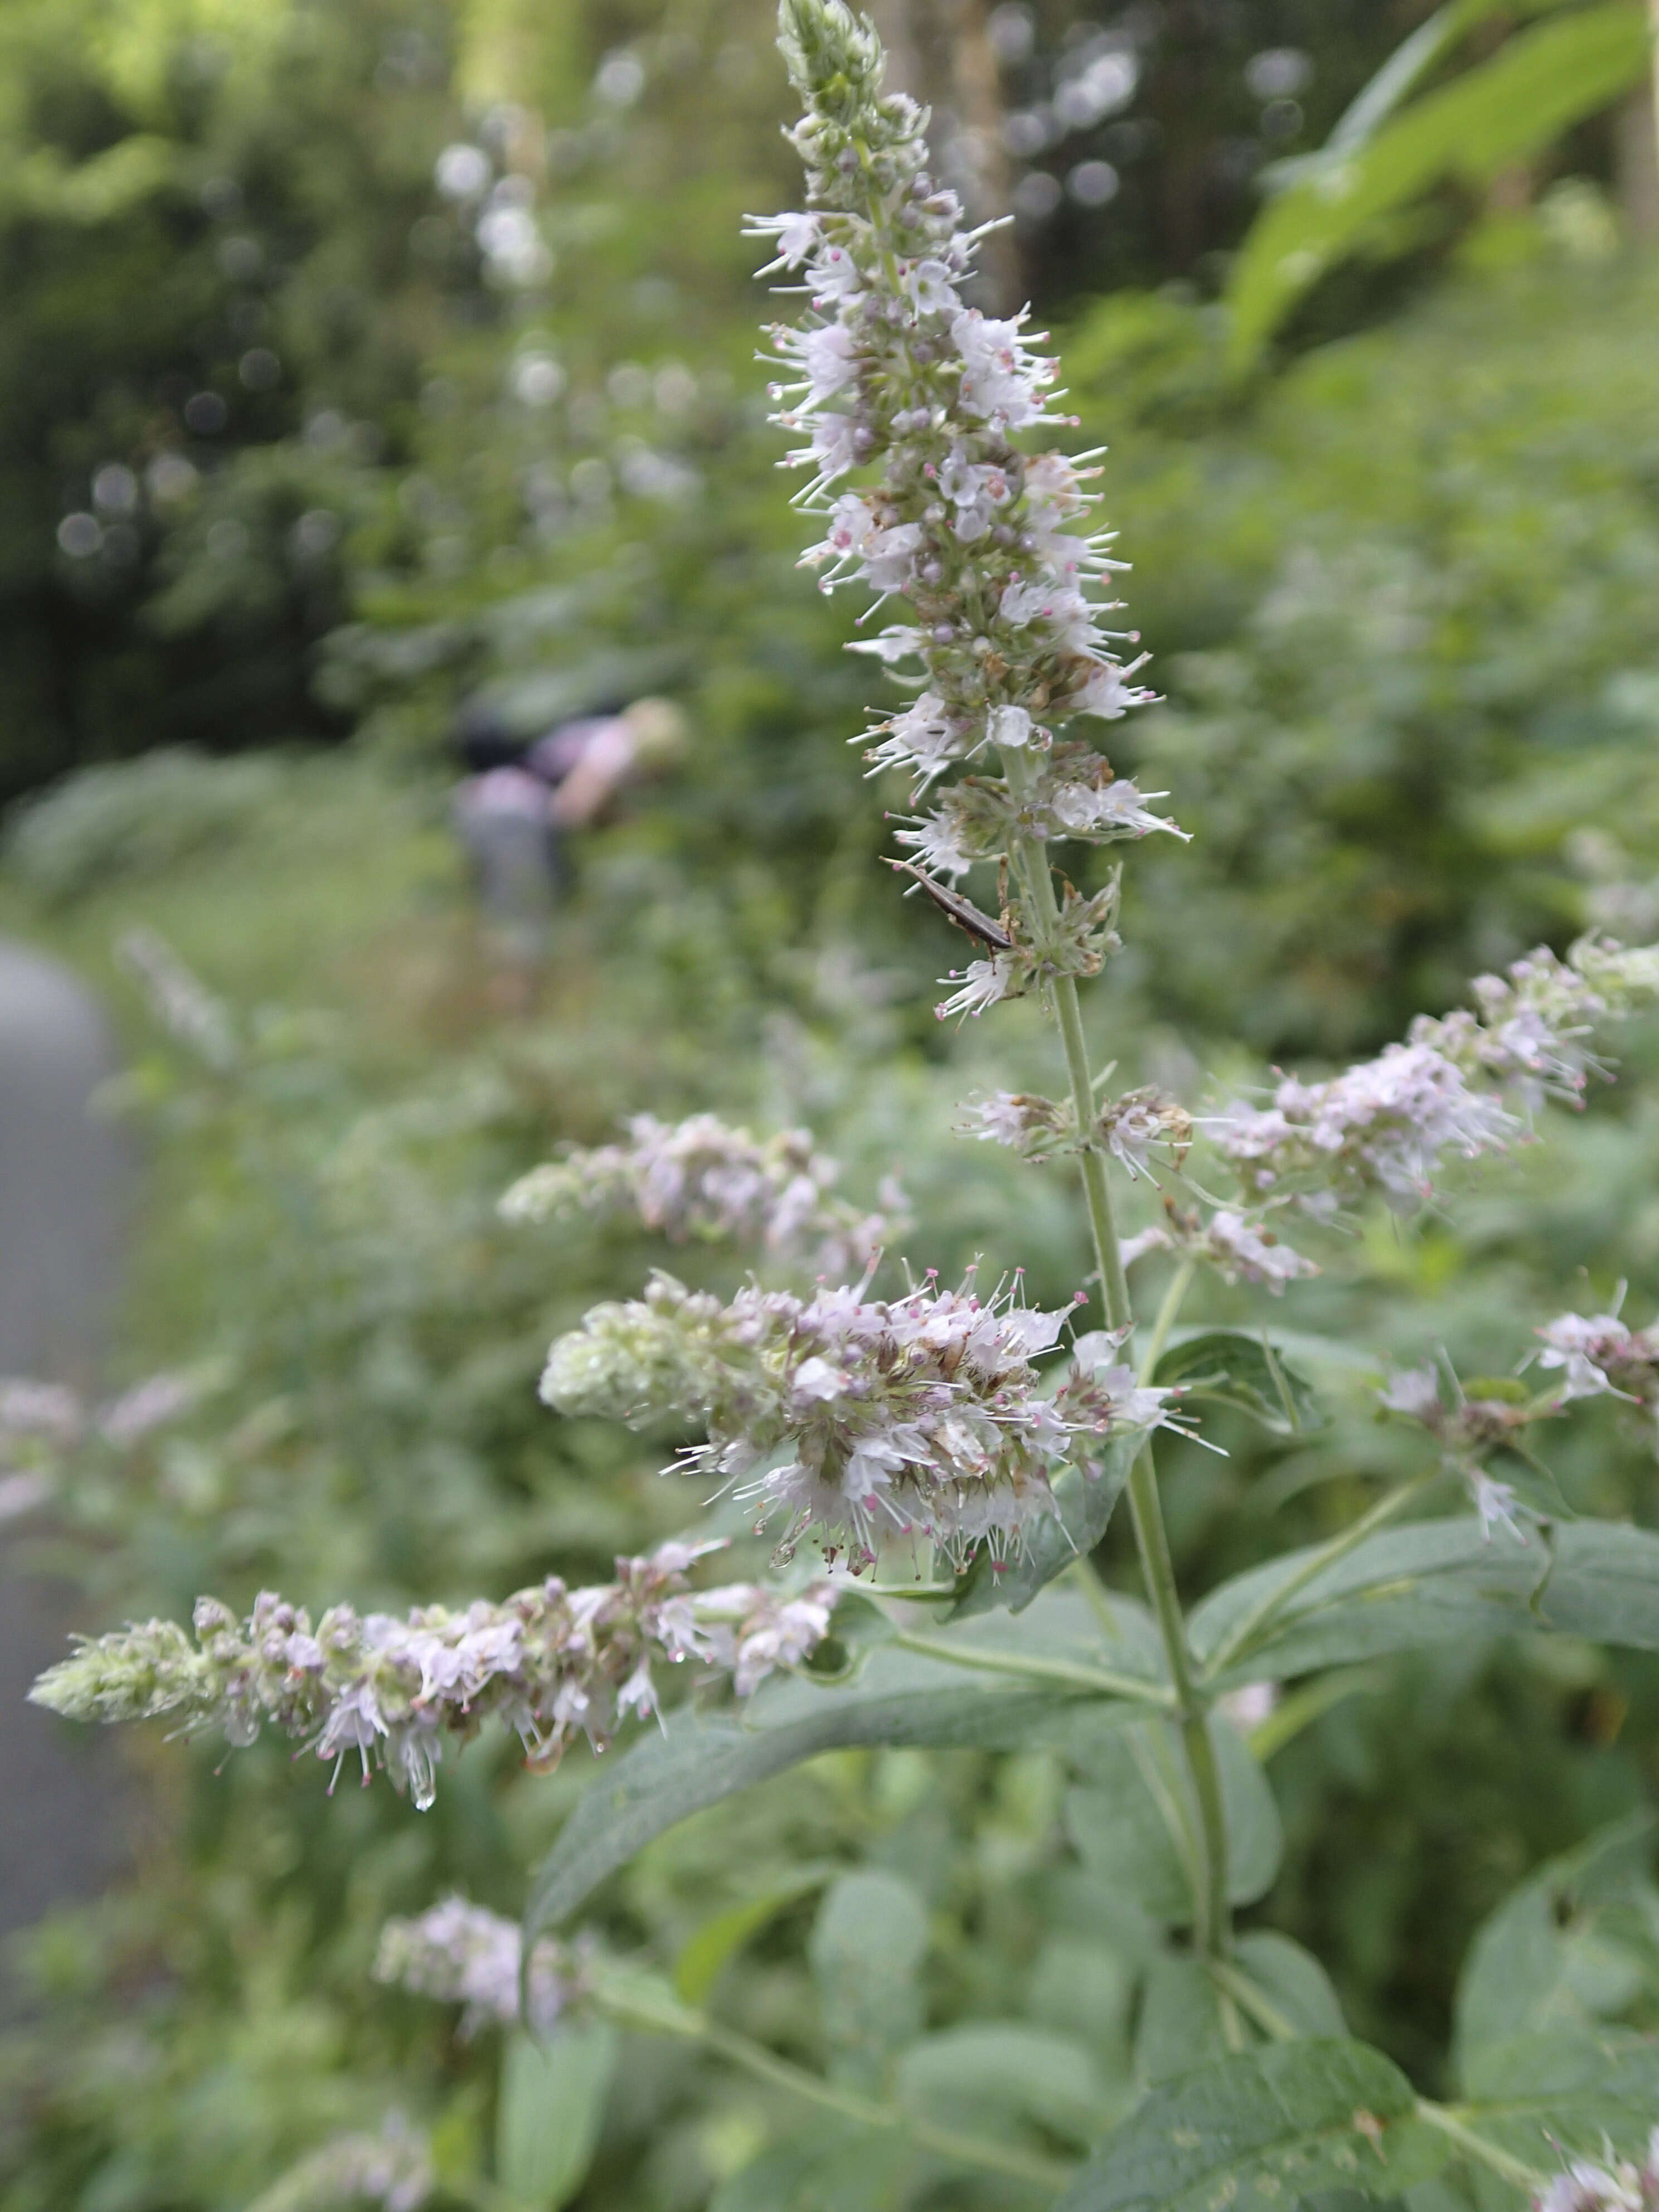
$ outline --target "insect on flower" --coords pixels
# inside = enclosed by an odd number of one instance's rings
[[[968,900],[938,882],[910,862],[890,859],[887,864],[896,872],[909,876],[939,908],[958,928],[994,951],[1009,951],[1014,949],[1014,939],[1008,931]]]

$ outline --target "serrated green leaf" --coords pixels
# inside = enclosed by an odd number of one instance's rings
[[[1479,2092],[1456,2111],[1460,2122],[1505,2153],[1547,2172],[1556,2171],[1562,2154],[1588,2156],[1642,2157],[1659,2107],[1659,2039],[1607,2030],[1595,2033],[1563,2026],[1546,2033],[1486,2047],[1474,2070]]]
[[[509,2039],[503,2055],[497,2124],[496,2181],[509,2201],[530,2212],[557,2212],[576,2195],[589,2170],[616,2063],[619,2039],[614,2028],[604,2021],[559,2026],[543,2041],[521,2033]]]
[[[1091,1474],[1068,1468],[1054,1484],[1058,1517],[1046,1516],[1032,1524],[1024,1553],[998,1570],[982,1545],[960,1580],[957,1601],[943,1618],[955,1620],[1002,1607],[1018,1614],[1030,1606],[1041,1591],[1077,1559],[1085,1559],[1103,1540],[1142,1438],[1132,1436],[1107,1445]]]
[[[1099,1737],[1077,1758],[1087,1778],[1066,1794],[1067,1830],[1090,1875],[1152,1918],[1169,1927],[1186,1925],[1193,1916],[1189,1836],[1197,1823],[1177,1734],[1167,1721],[1155,1717],[1137,1720]],[[1229,1831],[1229,1894],[1233,1904],[1253,1903],[1272,1886],[1282,1853],[1282,1830],[1270,1787],[1237,1731],[1219,1714],[1210,1720]]]
[[[842,1874],[826,1891],[807,1948],[828,2042],[869,2087],[879,2081],[881,2058],[918,2034],[923,2016],[918,1976],[929,1939],[927,1906],[913,1886],[892,1872],[872,1869]]]
[[[1073,1721],[1091,1731],[1110,1707],[1079,1693],[975,1673],[898,1650],[872,1651],[854,1684],[821,1689],[798,1678],[768,1686],[750,1705],[747,1723],[682,1711],[596,1775],[534,1879],[525,1917],[526,1942],[574,1912],[605,1879],[658,1836],[693,1814],[827,1749],[887,1743],[920,1747],[1024,1749],[1042,1741],[1064,1741]]]
[[[1456,1998],[1455,2044],[1461,2079],[1473,2090],[1487,2051],[1551,2027],[1589,2027],[1593,2015],[1574,1973],[1578,1948],[1591,1932],[1599,1911],[1634,1897],[1646,1885],[1653,1855],[1656,1820],[1645,1810],[1609,1826],[1575,1851],[1541,1866],[1501,1905],[1474,1935],[1464,1965]]]
[[[1180,1337],[1167,1348],[1159,1361],[1155,1379],[1161,1387],[1179,1384],[1194,1397],[1229,1405],[1249,1414],[1273,1434],[1290,1435],[1321,1426],[1324,1417],[1310,1385],[1273,1347],[1266,1334],[1214,1328]]]
[[[896,2100],[905,2111],[981,2134],[1001,2132],[987,2122],[1033,2121],[1080,2148],[1096,2139],[1113,2112],[1113,2100],[1092,2053],[1072,2037],[1018,2021],[973,2022],[922,2038],[899,2054],[896,2072]]]
[[[1285,2212],[1292,2202],[1322,2190],[1357,2190],[1370,2197],[1390,2197],[1439,2169],[1448,2149],[1418,2118],[1412,2086],[1384,2055],[1358,2042],[1345,2040],[1280,2042],[1214,2062],[1153,2091],[1127,2120],[1109,2133],[1055,2206],[1055,2212]]]
[[[1270,203],[1253,226],[1234,261],[1227,293],[1234,362],[1248,366],[1300,295],[1327,270],[1349,254],[1382,219],[1422,194],[1443,177],[1455,176],[1478,185],[1612,101],[1642,74],[1649,52],[1642,9],[1632,0],[1612,0],[1514,36],[1489,60],[1417,101],[1335,163],[1324,163]]]
[[[799,1869],[788,1879],[708,1918],[696,1930],[681,1948],[673,1967],[673,1985],[682,1999],[692,2007],[703,2004],[724,1966],[758,1931],[791,1904],[830,1879],[838,1869],[832,1863]]]

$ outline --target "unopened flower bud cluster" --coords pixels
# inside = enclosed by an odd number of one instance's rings
[[[250,1745],[268,1723],[336,1765],[355,1754],[366,1780],[377,1765],[423,1809],[431,1804],[446,1739],[468,1740],[491,1717],[518,1732],[532,1765],[550,1767],[577,1733],[603,1749],[623,1717],[659,1711],[653,1664],[696,1658],[731,1674],[746,1694],[774,1668],[807,1657],[827,1630],[832,1596],[820,1587],[791,1601],[749,1583],[696,1593],[686,1577],[695,1560],[717,1546],[669,1543],[647,1557],[618,1559],[615,1583],[572,1590],[555,1577],[497,1605],[480,1600],[459,1613],[434,1605],[400,1617],[333,1607],[318,1620],[271,1593],[262,1594],[246,1620],[210,1597],[197,1602],[194,1643],[178,1624],[156,1620],[87,1643],[35,1684],[33,1700],[73,1718],[114,1722],[176,1714],[189,1730],[218,1725],[233,1745]]]
[[[817,1273],[839,1277],[860,1275],[878,1254],[910,1226],[904,1194],[890,1182],[882,1188],[882,1210],[864,1212],[833,1194],[840,1165],[818,1150],[810,1131],[796,1128],[762,1141],[708,1113],[672,1125],[645,1114],[629,1119],[625,1144],[572,1150],[563,1159],[538,1167],[511,1187],[500,1204],[507,1219],[539,1222],[579,1212],[635,1213],[644,1227],[678,1243],[695,1238],[747,1242],[778,1258],[804,1257]]]
[[[1033,1358],[1054,1346],[1070,1309],[1045,1312],[1013,1303],[1012,1294],[981,1300],[969,1283],[953,1291],[929,1284],[899,1300],[867,1302],[852,1289],[824,1290],[811,1299],[749,1288],[726,1304],[659,1273],[643,1301],[601,1305],[551,1348],[542,1395],[562,1412],[616,1418],[640,1426],[672,1417],[701,1424],[708,1442],[684,1453],[684,1465],[738,1488],[762,1521],[787,1516],[779,1555],[787,1557],[809,1528],[818,1533],[832,1561],[844,1543],[855,1571],[872,1562],[883,1536],[926,1536],[958,1562],[983,1540],[995,1559],[1019,1548],[1030,1520],[1054,1510],[1050,1474],[1079,1451],[1079,1439],[1126,1425],[1155,1425],[1170,1393],[1145,1394],[1130,1413],[1105,1390],[1070,1414],[1042,1391]]]
[[[1120,948],[1115,924],[1118,906],[1118,885],[1115,877],[1101,890],[1087,897],[1067,886],[1052,922],[1034,915],[1017,902],[1004,915],[1013,940],[1010,947],[940,979],[957,984],[957,991],[934,1008],[939,1019],[978,1013],[1000,1000],[1022,995],[1033,987],[1063,977],[1085,979],[1098,974],[1105,957]]]
[[[1109,842],[1171,827],[1088,745],[1054,744],[1054,726],[1079,714],[1113,719],[1152,695],[1133,686],[1091,592],[1122,564],[1109,556],[1110,536],[1076,532],[1094,502],[1088,470],[1057,450],[1026,452],[1015,437],[1049,424],[1054,362],[1030,350],[1024,314],[1000,321],[965,303],[975,245],[957,198],[927,174],[921,113],[905,96],[880,93],[880,47],[840,0],[789,0],[782,43],[807,113],[792,136],[808,170],[809,211],[758,220],[752,228],[776,246],[770,269],[799,283],[809,303],[804,321],[771,332],[784,380],[774,386],[779,423],[805,441],[788,458],[813,472],[804,501],[823,514],[824,534],[806,562],[906,602],[909,620],[890,626],[866,647],[886,663],[919,662],[924,687],[908,709],[876,726],[872,764],[908,771],[919,791],[984,751],[998,755],[1005,775],[957,785],[903,836],[922,867],[948,876],[1008,850],[1016,837]],[[970,974],[966,1012],[1008,995],[1013,979]]]
[[[489,2025],[514,2026],[525,2015],[531,2028],[544,2033],[585,1993],[586,1959],[582,1952],[545,1936],[534,1945],[527,1982],[527,2005],[521,2014],[520,1988],[522,1937],[519,1923],[453,1894],[415,1918],[393,1918],[382,1930],[374,1970],[375,1979],[439,2001],[463,2004],[460,2033],[468,2038]]]
[[[1079,1148],[1084,1142],[1101,1146],[1116,1158],[1131,1176],[1155,1180],[1153,1152],[1165,1152],[1178,1170],[1193,1141],[1193,1119],[1174,1099],[1155,1086],[1144,1086],[1103,1103],[1085,1137],[1080,1139],[1071,1104],[1030,1094],[998,1091],[969,1102],[963,1133],[982,1141],[995,1142],[1036,1163]]]
[[[1420,1424],[1438,1443],[1448,1464],[1463,1475],[1488,1539],[1500,1522],[1523,1545],[1527,1540],[1517,1515],[1521,1510],[1513,1486],[1489,1474],[1483,1462],[1490,1452],[1515,1445],[1528,1426],[1555,1413],[1560,1400],[1546,1397],[1532,1401],[1491,1395],[1469,1396],[1458,1388],[1449,1403],[1443,1394],[1440,1375],[1433,1363],[1392,1373],[1377,1397],[1383,1411]]]

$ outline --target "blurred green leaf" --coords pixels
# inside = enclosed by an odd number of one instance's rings
[[[1147,1718],[1102,1736],[1080,1762],[1087,1780],[1066,1793],[1066,1828],[1091,1877],[1166,1926],[1186,1925],[1192,1914],[1192,1886],[1188,1864],[1195,1820],[1176,1730],[1165,1720]],[[1279,1865],[1283,1838],[1277,1808],[1265,1777],[1237,1731],[1218,1713],[1210,1720],[1229,1826],[1229,1894],[1235,1904],[1252,1903],[1271,1887]]]
[[[896,2070],[896,2100],[904,2110],[981,2135],[1013,2122],[1034,2122],[1081,2148],[1094,2141],[1110,2112],[1108,2090],[1094,2054],[1071,2037],[1020,2021],[975,2021],[927,2036],[900,2052]]]
[[[920,2160],[901,2132],[860,2130],[840,2120],[831,2123],[817,2120],[798,2128],[720,2184],[709,2199],[708,2212],[896,2212],[910,2197]]]
[[[1204,1330],[1182,1334],[1166,1350],[1158,1363],[1156,1379],[1160,1385],[1181,1385],[1188,1395],[1231,1406],[1250,1415],[1271,1432],[1286,1436],[1321,1426],[1323,1416],[1311,1386],[1276,1352],[1267,1332],[1253,1334],[1241,1330]]]
[[[1317,174],[1297,183],[1270,204],[1248,234],[1232,265],[1226,297],[1231,319],[1230,353],[1236,368],[1250,364],[1301,293],[1360,243],[1372,226],[1448,175],[1477,185],[1534,152],[1638,81],[1649,53],[1649,33],[1637,0],[1613,0],[1516,35],[1492,58],[1421,100]]]
[[[817,1690],[803,1682],[781,1686],[781,1695],[756,1699],[748,1726],[684,1711],[670,1716],[659,1735],[647,1738],[595,1776],[534,1880],[526,1912],[526,1940],[570,1917],[603,1881],[657,1836],[690,1814],[825,1750],[863,1744],[1019,1748],[1030,1743],[1044,1721],[1086,1702],[1073,1695],[967,1672],[908,1653],[882,1650],[872,1653],[854,1686]]]
[[[1473,2069],[1470,2101],[1458,2108],[1459,2118],[1485,2140],[1544,2172],[1554,2172],[1562,2156],[1644,2158],[1659,2103],[1659,2039],[1610,2031],[1594,2033],[1562,2024],[1547,2033],[1489,2045]]]
[[[879,2086],[884,2057],[915,2036],[921,2024],[923,2005],[918,1975],[929,1942],[927,1905],[913,1885],[885,1869],[860,1869],[842,1874],[825,1893],[809,1940],[808,1954],[819,1997],[825,2034],[832,2048],[866,2087]]]
[[[520,2033],[508,2039],[503,2053],[496,2138],[496,2180],[507,2197],[526,2212],[559,2212],[579,2191],[591,2164],[619,2050],[617,2032],[605,2022],[558,2025],[544,2041]]]
[[[726,1965],[749,1940],[788,1905],[831,1878],[836,1870],[831,1864],[802,1868],[759,1895],[739,1903],[705,1921],[683,1946],[674,1963],[673,1981],[677,1992],[689,2005],[702,2006]]]
[[[1466,1958],[1457,1991],[1455,2045],[1464,2085],[1473,2090],[1489,2052],[1519,2038],[1589,2025],[1590,2014],[1574,1978],[1575,1954],[1606,1906],[1632,1900],[1648,1887],[1653,1860],[1656,1816],[1644,1810],[1611,1825],[1577,1850],[1541,1867],[1505,1900],[1476,1933]]]
[[[1358,2190],[1371,2197],[1392,2197],[1444,2164],[1449,2148],[1415,2117],[1416,2098],[1408,2081],[1385,2056],[1356,2041],[1285,2042],[1213,2062],[1158,2088],[1097,2146],[1086,2166],[1060,2199],[1054,2212],[1134,2212],[1142,2206],[1166,2212],[1208,2212],[1218,2199],[1238,2212],[1281,2212],[1285,2201],[1327,2189]]]
[[[1425,1522],[1370,1537],[1300,1589],[1227,1669],[1226,1680],[1288,1675],[1453,1638],[1549,1630],[1646,1650],[1659,1648],[1659,1534],[1621,1524],[1582,1520],[1553,1530],[1547,1546],[1535,1532],[1523,1547],[1501,1531],[1488,1537],[1476,1519]],[[1197,1607],[1190,1626],[1200,1661],[1216,1650],[1261,1599],[1295,1579],[1312,1553],[1291,1554],[1220,1586]]]
[[[1340,2002],[1325,1968],[1310,1951],[1277,1930],[1256,1929],[1243,1932],[1235,1945],[1234,1961],[1238,1972],[1260,1991],[1279,2018],[1300,2037],[1339,2039],[1347,2033]]]

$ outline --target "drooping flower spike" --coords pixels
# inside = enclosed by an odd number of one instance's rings
[[[263,1594],[245,1621],[210,1597],[197,1601],[194,1642],[178,1624],[155,1620],[90,1641],[37,1681],[31,1699],[71,1718],[116,1722],[174,1715],[187,1732],[217,1727],[233,1746],[250,1745],[270,1723],[338,1771],[349,1758],[359,1761],[365,1783],[378,1765],[423,1809],[431,1805],[446,1741],[465,1741],[493,1717],[519,1734],[532,1765],[550,1767],[577,1734],[603,1749],[624,1717],[655,1715],[659,1698],[652,1666],[694,1659],[731,1675],[743,1696],[772,1671],[808,1657],[827,1631],[834,1595],[820,1584],[793,1598],[746,1583],[696,1592],[687,1578],[691,1565],[720,1545],[674,1542],[646,1557],[619,1559],[614,1583],[570,1589],[555,1577],[497,1604],[478,1600],[461,1613],[429,1606],[403,1618],[332,1607],[317,1621],[272,1593]]]
[[[818,1149],[810,1130],[793,1129],[763,1141],[709,1114],[698,1114],[674,1126],[642,1114],[628,1121],[626,1144],[571,1149],[564,1158],[532,1170],[505,1193],[499,1210],[510,1220],[540,1222],[580,1212],[635,1213],[642,1226],[677,1242],[702,1238],[748,1242],[775,1258],[804,1260],[814,1273],[834,1278],[857,1277],[911,1224],[905,1194],[890,1180],[880,1191],[881,1207],[865,1212],[833,1193],[840,1166]]]

